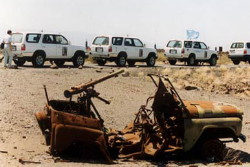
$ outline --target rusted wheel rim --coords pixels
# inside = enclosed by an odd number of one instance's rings
[[[219,161],[223,160],[224,156],[224,150],[225,146],[220,140],[216,139],[211,139],[213,140],[209,140],[204,143],[202,147],[202,157],[208,160],[213,161]]]

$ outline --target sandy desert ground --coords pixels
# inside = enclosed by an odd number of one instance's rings
[[[119,69],[111,65],[101,69],[97,66],[93,66],[88,64],[82,69],[64,67],[59,69],[50,69],[49,66],[37,70],[29,65],[15,69],[4,69],[2,64],[0,64],[0,72],[1,76],[0,83],[0,130],[0,166],[61,166],[107,166],[103,164],[97,164],[89,162],[56,162],[57,158],[52,157],[47,153],[48,149],[46,145],[35,118],[34,113],[42,110],[46,103],[46,99],[44,94],[43,85],[47,85],[48,94],[50,99],[66,99],[63,95],[64,90],[80,83],[88,82],[91,79],[95,79],[108,74],[113,70]],[[250,67],[243,65],[231,67],[221,65],[217,67],[208,67],[188,68],[181,66],[176,68],[172,68],[159,66],[155,68],[147,68],[142,66],[130,68],[124,68],[127,72],[122,76],[117,77],[96,85],[96,90],[102,94],[100,96],[112,101],[111,105],[106,105],[96,99],[94,101],[102,116],[105,121],[105,126],[121,129],[129,122],[134,119],[134,115],[145,102],[148,97],[154,95],[155,87],[151,81],[146,76],[147,73],[158,73],[168,75],[177,89],[183,99],[204,100],[209,100],[226,102],[234,104],[241,108],[244,112],[243,132],[247,137],[247,142],[232,143],[226,144],[230,149],[234,159],[240,160],[243,164],[242,166],[250,166]],[[118,160],[113,166],[177,166],[181,165],[186,166],[219,166],[220,164],[213,163],[197,160],[184,160],[180,161],[174,160],[159,162],[124,160]],[[194,90],[185,90],[189,86]]]

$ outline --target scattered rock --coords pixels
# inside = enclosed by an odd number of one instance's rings
[[[17,149],[16,145],[14,148],[13,146],[13,149]]]
[[[83,67],[84,66],[79,66],[78,69],[82,69]]]
[[[49,67],[52,69],[58,69],[58,66],[55,64],[54,64]]]
[[[96,70],[96,72],[101,73],[103,71],[99,70]]]
[[[130,73],[129,72],[125,72],[121,75],[124,77],[129,77],[130,75]]]
[[[196,86],[192,85],[187,85],[189,86],[185,86],[185,90],[198,90],[200,89]]]

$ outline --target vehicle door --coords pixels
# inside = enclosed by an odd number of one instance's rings
[[[122,51],[124,50],[122,49],[124,49],[122,45],[124,40],[124,38],[122,37],[113,37],[112,40],[112,52],[116,54],[117,54]]]
[[[46,54],[46,58],[56,58],[57,56],[57,44],[55,39],[55,35],[48,34],[44,34],[42,41],[42,47]]]
[[[135,47],[135,58],[138,59],[145,59],[147,55],[146,54],[144,51],[146,51],[144,49],[144,45],[143,44],[140,40],[135,38],[136,39],[133,39]]]
[[[56,35],[55,38],[57,45],[57,54],[56,58],[70,58],[69,56],[73,54],[70,54],[70,50],[68,49],[70,49],[68,41],[64,36],[60,35]]]
[[[132,59],[136,58],[136,48],[134,42],[132,38],[125,38],[124,45],[124,49],[127,54],[127,59]]]
[[[200,45],[200,42],[193,42],[193,50],[196,57],[196,59],[202,59],[203,52]]]
[[[206,44],[202,42],[200,42],[201,50],[201,58],[204,59],[209,59],[210,57],[210,56],[209,53],[210,55],[208,48]]]
[[[190,55],[191,51],[192,53],[192,48],[193,42],[191,41],[184,41],[184,52],[186,55]]]

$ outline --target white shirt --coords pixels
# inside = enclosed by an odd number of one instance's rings
[[[5,48],[9,47],[10,45],[9,44],[11,43],[12,39],[11,40],[11,35],[7,34],[3,39],[3,41],[5,44]]]

